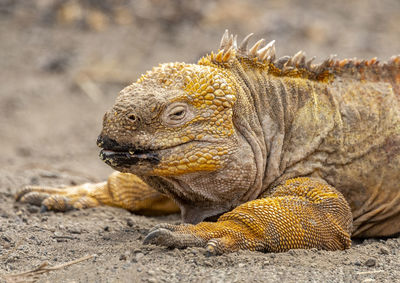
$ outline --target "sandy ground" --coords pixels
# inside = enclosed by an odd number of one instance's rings
[[[272,254],[245,251],[214,257],[205,257],[203,248],[193,248],[182,250],[143,245],[141,241],[151,227],[162,222],[179,223],[179,216],[152,218],[134,215],[124,210],[104,207],[65,213],[39,213],[37,207],[15,203],[13,195],[25,185],[66,185],[104,180],[112,170],[99,160],[95,140],[100,131],[103,112],[111,106],[118,91],[144,71],[161,62],[176,61],[194,62],[199,56],[217,48],[220,37],[226,27],[242,37],[251,32],[268,40],[276,39],[278,55],[293,54],[301,49],[321,60],[330,54],[338,54],[339,58],[353,57],[366,58],[377,57],[384,60],[400,52],[400,2],[395,0],[365,1],[221,1],[116,1],[81,1],[82,5],[76,1],[36,0],[32,1],[0,1],[0,276],[0,281],[83,282],[254,282],[276,281],[293,282],[305,281],[348,282],[400,282],[400,238],[363,240],[354,242],[351,249],[344,251],[293,250],[286,253]],[[46,262],[52,267],[90,255],[95,255],[87,260],[35,277],[4,277],[10,275],[33,269]]]

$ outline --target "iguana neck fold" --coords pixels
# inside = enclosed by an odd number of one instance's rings
[[[336,115],[330,115],[337,111],[335,102],[327,91],[328,84],[303,78],[279,77],[270,74],[264,69],[255,67],[247,68],[241,61],[237,60],[231,65],[230,70],[237,81],[237,102],[234,111],[234,123],[238,132],[244,137],[253,150],[257,172],[253,185],[246,194],[244,199],[249,200],[254,199],[282,180],[287,179],[286,169],[303,160],[313,152],[317,150],[322,141],[334,127]],[[314,136],[306,135],[311,124],[313,128]],[[302,172],[307,176],[313,172]]]

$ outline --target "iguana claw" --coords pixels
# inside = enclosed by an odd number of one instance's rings
[[[143,242],[145,244],[152,244],[164,246],[169,247],[179,248],[194,247],[200,247],[205,245],[205,241],[202,239],[189,232],[179,231],[179,226],[169,225],[171,229],[160,227],[152,230],[145,238]],[[173,231],[176,227],[178,231]]]

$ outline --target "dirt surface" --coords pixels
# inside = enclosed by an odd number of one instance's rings
[[[4,1],[0,2],[0,256],[0,281],[81,282],[250,282],[280,281],[291,282],[307,281],[346,282],[400,282],[400,238],[354,241],[351,249],[344,251],[293,250],[286,253],[272,254],[245,251],[209,258],[204,256],[204,249],[196,248],[181,250],[142,245],[142,240],[151,227],[161,222],[179,223],[179,216],[152,218],[137,216],[120,209],[104,207],[64,213],[40,213],[37,207],[15,203],[13,195],[25,185],[66,185],[105,180],[111,170],[99,160],[95,141],[100,130],[103,112],[111,106],[118,91],[146,70],[161,62],[176,61],[193,62],[203,54],[217,48],[220,37],[227,27],[241,38],[252,31],[268,40],[277,39],[277,55],[293,54],[301,49],[319,61],[331,54],[338,54],[339,58],[354,57],[387,59],[400,52],[400,2],[396,0],[366,1],[227,1],[63,1],[52,0]],[[31,270],[48,261],[50,267],[66,263],[89,255],[96,255],[87,260],[34,277],[15,277],[6,279],[5,275]]]

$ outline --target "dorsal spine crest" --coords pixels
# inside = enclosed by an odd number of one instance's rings
[[[276,59],[275,50],[275,42],[274,40],[263,46],[264,39],[258,40],[252,47],[248,48],[249,41],[253,34],[250,34],[244,38],[242,42],[238,45],[236,35],[231,34],[226,30],[221,40],[220,46],[217,53],[212,52],[199,60],[197,64],[228,69],[233,67],[235,63],[240,63],[244,69],[261,69],[272,75],[282,77],[304,78],[321,82],[331,82],[335,77],[340,76],[351,78],[358,80],[385,81],[394,82],[396,84],[400,83],[400,56],[394,56],[387,62],[381,63],[375,58],[368,60],[347,59],[339,60],[334,59],[336,55],[332,55],[319,64],[313,64],[314,57],[306,61],[305,52],[301,51],[292,56],[284,56]]]

